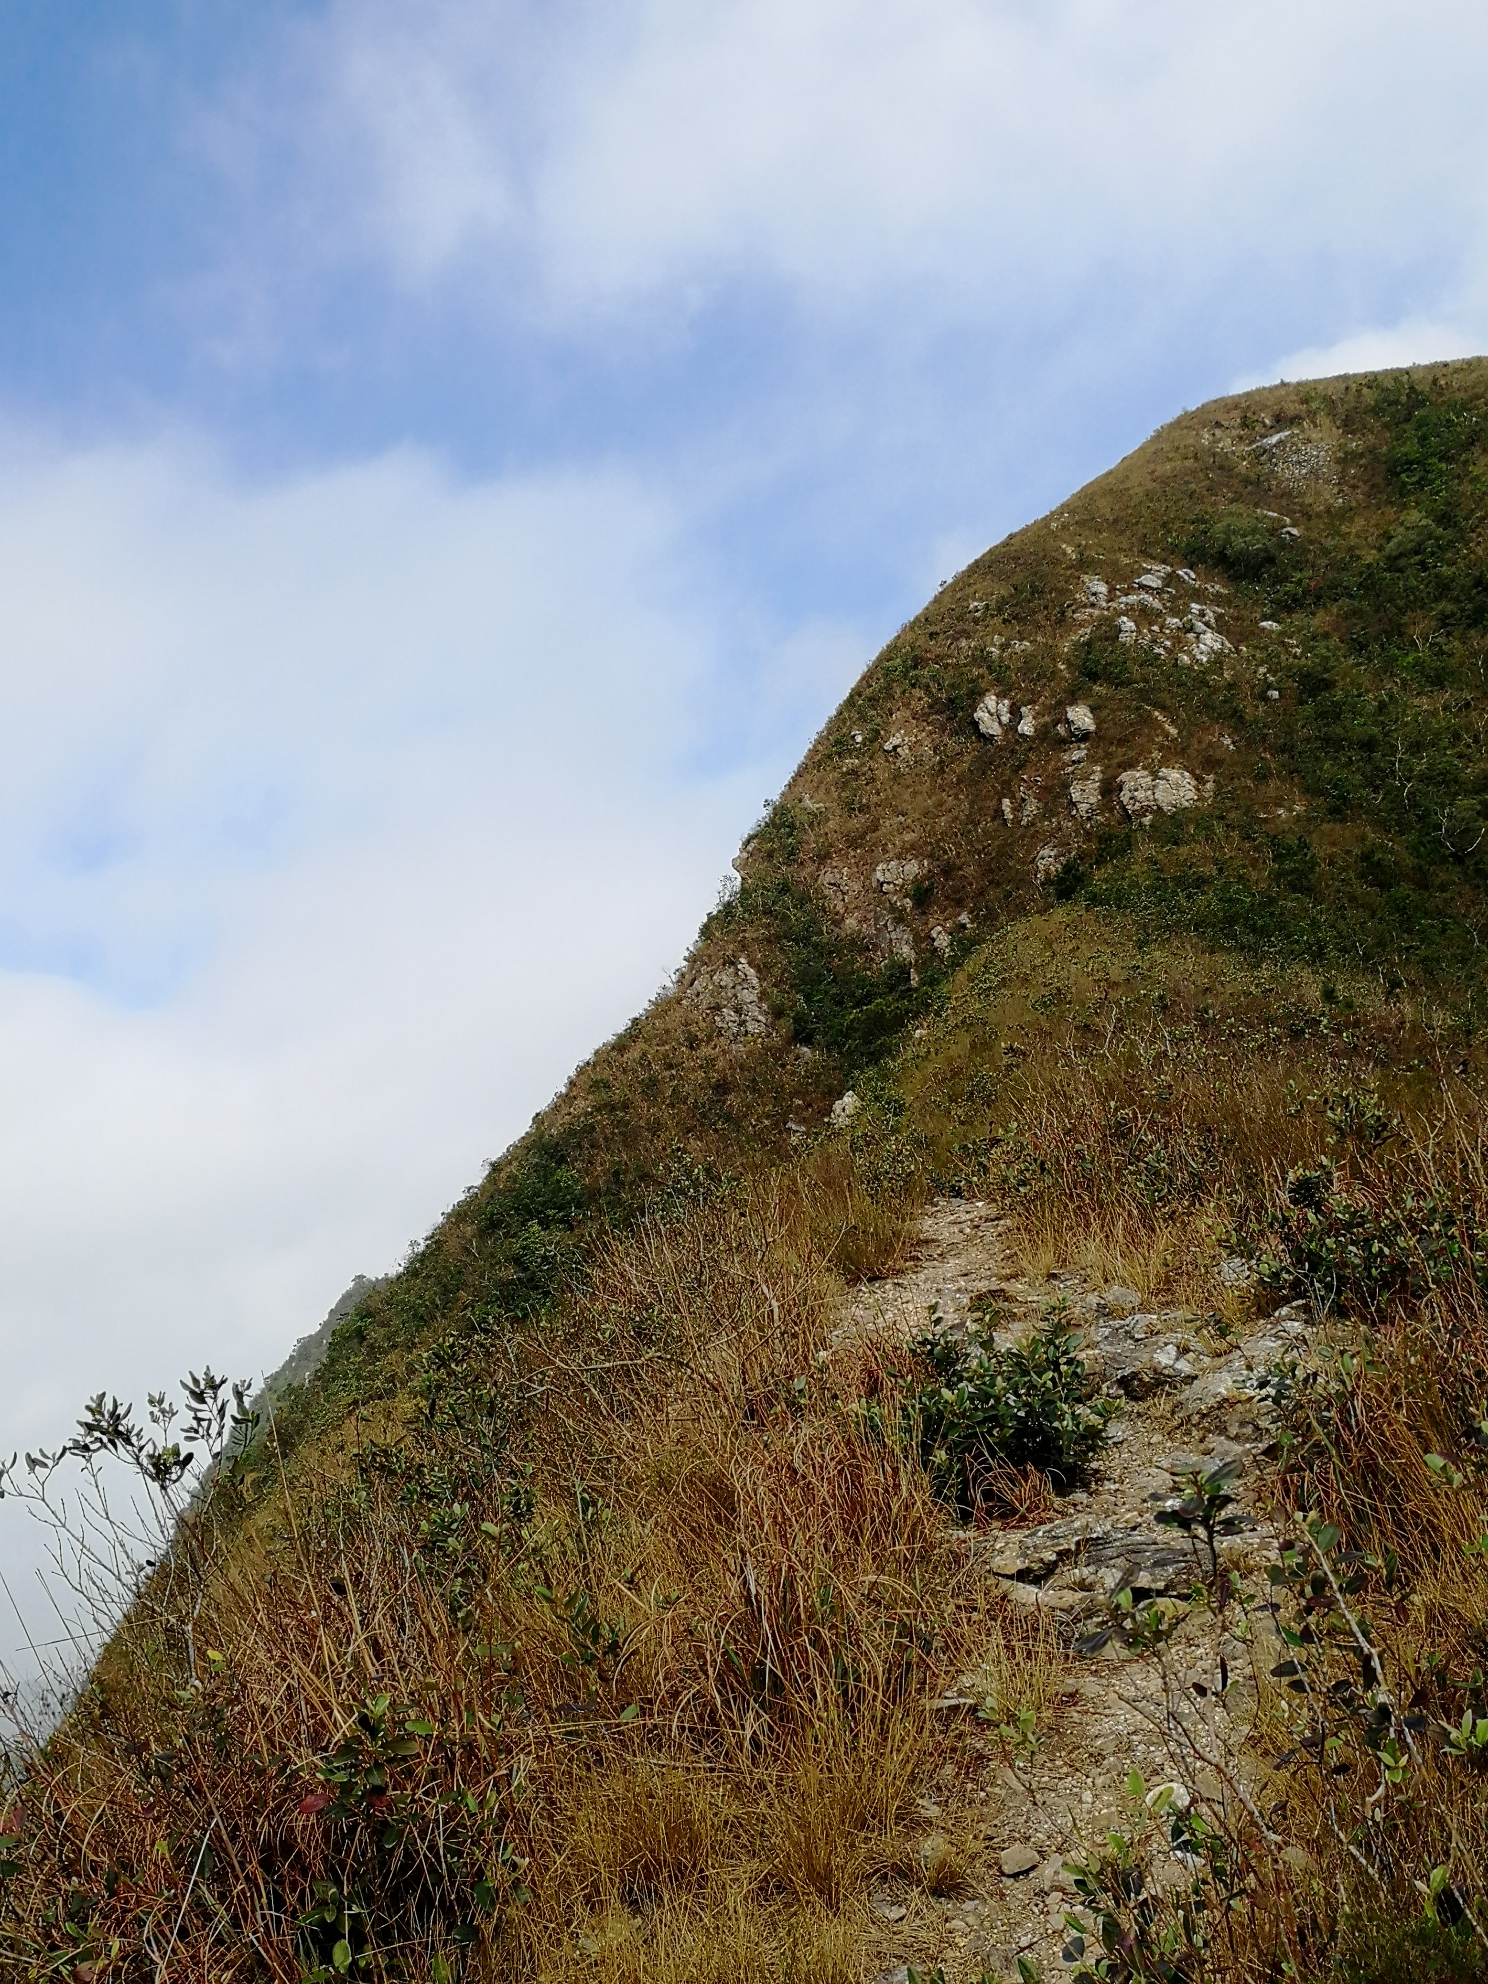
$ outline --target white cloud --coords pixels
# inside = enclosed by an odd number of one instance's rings
[[[1375,272],[1413,273],[1482,249],[1481,195],[1488,144],[1473,94],[1488,42],[1488,17],[1460,1],[1408,19],[1386,0],[1198,11],[1164,0],[1137,11],[1103,0],[779,0],[635,0],[621,9],[552,11],[485,0],[333,8],[325,30],[300,46],[321,90],[322,175],[355,206],[360,233],[410,283],[487,259],[508,303],[513,257],[529,265],[547,305],[570,317],[662,298],[675,308],[740,277],[785,283],[818,308],[857,308],[874,290],[909,290],[926,321],[970,308],[1013,320],[1039,316],[1056,289],[1167,303],[1240,279],[1253,290],[1304,277],[1315,291],[1337,265],[1363,255]]]
[[[553,475],[464,487],[412,452],[256,488],[236,483],[199,450],[168,445],[57,456],[15,445],[0,481],[0,1168],[0,1451],[52,1440],[99,1385],[131,1397],[201,1361],[254,1374],[277,1363],[356,1271],[385,1270],[528,1120],[591,1048],[646,1001],[678,959],[760,798],[789,768],[804,711],[823,714],[860,663],[836,629],[805,628],[780,665],[758,660],[771,715],[739,723],[738,667],[666,503],[626,474]],[[0,1562],[21,1569],[35,1542],[0,1503]]]
[[[1464,328],[1459,323],[1414,318],[1390,328],[1364,329],[1326,345],[1310,347],[1288,353],[1269,368],[1244,375],[1235,381],[1232,390],[1239,391],[1276,382],[1327,378],[1347,374],[1452,360],[1479,354],[1488,346],[1488,333]]]

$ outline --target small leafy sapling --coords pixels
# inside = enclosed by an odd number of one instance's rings
[[[1187,1487],[1183,1499],[1174,1507],[1158,1511],[1157,1524],[1178,1529],[1203,1550],[1205,1576],[1212,1597],[1219,1606],[1228,1596],[1228,1574],[1221,1571],[1219,1545],[1222,1538],[1241,1532],[1247,1525],[1245,1517],[1234,1512],[1235,1496],[1230,1492],[1241,1468],[1239,1461],[1230,1461],[1208,1470],[1190,1469],[1177,1477]]]

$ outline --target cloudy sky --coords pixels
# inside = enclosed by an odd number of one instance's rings
[[[957,565],[1100,470],[1178,410],[1238,384],[1488,349],[1488,14],[1459,0],[1255,0],[1219,9],[1148,0],[54,0],[9,0],[0,16],[0,1396],[0,1452],[60,1436],[86,1391],[142,1392],[204,1358],[237,1374],[272,1367],[357,1272],[385,1270],[527,1121],[581,1056],[656,990],[710,903],[737,841],[864,661]],[[0,1506],[0,1563],[23,1588],[35,1542]]]

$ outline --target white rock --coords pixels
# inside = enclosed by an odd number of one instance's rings
[[[940,925],[935,925],[930,932],[932,945],[942,957],[949,955],[953,944],[953,939],[950,932]]]
[[[1146,824],[1157,809],[1153,776],[1145,769],[1131,769],[1120,774],[1117,781],[1118,802],[1133,824]]]
[[[1232,1290],[1246,1289],[1255,1283],[1256,1275],[1253,1263],[1242,1257],[1229,1257],[1220,1261],[1215,1271],[1215,1278],[1222,1287]]]
[[[831,1107],[830,1122],[835,1127],[840,1127],[848,1123],[860,1105],[855,1091],[849,1090],[836,1100]]]
[[[882,745],[883,752],[890,755],[908,755],[912,740],[906,732],[897,729]]]
[[[1108,603],[1109,589],[1106,581],[1096,575],[1084,575],[1082,583],[1087,602],[1094,607],[1103,607]]]
[[[1280,624],[1272,620],[1263,620],[1258,623],[1261,631],[1272,633],[1276,633],[1281,631]]]
[[[1048,842],[1038,850],[1034,864],[1034,880],[1041,885],[1053,880],[1069,859],[1069,850],[1060,842]]]
[[[1098,815],[1102,776],[1102,768],[1097,764],[1083,771],[1071,781],[1069,792],[1072,809],[1082,821],[1091,821]]]
[[[1185,768],[1173,766],[1160,768],[1153,782],[1153,794],[1156,807],[1165,814],[1194,807],[1199,804],[1199,790],[1193,777]]]
[[[721,966],[700,972],[684,996],[688,1002],[712,1014],[717,1031],[725,1038],[737,1042],[766,1033],[770,1027],[770,1015],[762,997],[759,976],[743,956]]]
[[[987,692],[978,704],[974,713],[974,723],[983,736],[995,742],[1011,723],[1011,701],[994,690]]]
[[[1197,585],[1197,574],[1189,568],[1178,568],[1177,577],[1183,582],[1189,585]]]
[[[1135,641],[1137,633],[1136,623],[1123,614],[1117,621],[1118,640],[1123,644],[1129,644]]]
[[[1214,628],[1200,626],[1193,629],[1190,636],[1189,645],[1193,660],[1201,665],[1215,655],[1233,652],[1231,643]]]
[[[1012,799],[1005,796],[1001,799],[1000,806],[1002,816],[1006,824],[1010,827],[1014,824],[1014,809]]]
[[[916,858],[893,858],[877,865],[874,870],[874,883],[880,890],[891,895],[897,891],[909,888],[928,870],[928,864]]]
[[[1095,734],[1096,726],[1095,720],[1089,706],[1084,704],[1075,704],[1066,708],[1065,721],[1072,739],[1079,741],[1088,739]]]
[[[1037,710],[1035,706],[1020,706],[1017,734],[1025,739],[1032,738],[1035,734]]]
[[[1020,825],[1029,826],[1041,813],[1040,780],[1036,778],[1020,780],[1019,794],[1020,802]]]

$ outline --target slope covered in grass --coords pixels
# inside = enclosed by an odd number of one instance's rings
[[[1260,1854],[1251,1932],[1208,1939],[1174,1916],[1173,1969],[1139,1968],[1119,1923],[1110,1977],[1400,1975],[1397,1930],[1439,1975],[1473,1975],[1487,1840],[1471,1773],[1439,1731],[1481,1713],[1488,1609],[1473,1428],[1488,1408],[1479,968],[1488,868],[1483,659],[1488,640],[1488,362],[1252,393],[1186,414],[1100,480],[975,562],[888,644],[742,850],[738,894],[709,917],[673,988],[587,1064],[523,1138],[335,1332],[326,1361],[187,1518],[188,1544],[145,1584],[76,1713],[15,1788],[0,1943],[18,1977],[870,1978],[892,1953],[871,1898],[884,1881],[954,1892],[959,1847],[927,1845],[925,1810],[956,1810],[1060,1713],[1077,1652],[987,1578],[914,1413],[932,1374],[911,1340],[850,1326],[852,1288],[902,1265],[925,1201],[950,1195],[994,1204],[1019,1273],[1122,1282],[1223,1332],[1287,1293],[1311,1301],[1337,1335],[1331,1375],[1293,1384],[1270,1487],[1277,1508],[1346,1526],[1377,1642],[1413,1699],[1423,1747],[1370,1803],[1383,1734],[1344,1720],[1328,1767],[1236,1821],[1233,1853]],[[986,1677],[980,1745],[966,1746],[934,1706],[971,1670]],[[1072,1480],[1001,1479],[1009,1520]],[[1263,1287],[1223,1289],[1215,1266],[1234,1252],[1261,1262]]]

